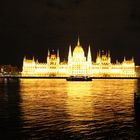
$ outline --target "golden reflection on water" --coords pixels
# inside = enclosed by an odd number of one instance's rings
[[[93,127],[104,124],[108,125],[108,123],[113,123],[117,121],[121,123],[127,120],[127,121],[131,120],[133,115],[134,93],[137,88],[137,80],[94,80],[91,82],[68,82],[65,80],[58,79],[50,80],[51,79],[37,80],[33,79],[31,80],[27,79],[22,79],[20,83],[20,92],[22,100],[21,106],[23,114],[23,119],[29,123],[33,125],[40,123],[46,126],[48,130],[61,129],[71,129],[71,131],[79,131],[83,130],[91,131],[91,126]],[[89,123],[92,122],[92,124]]]
[[[23,120],[24,120],[31,124],[37,124],[37,122],[41,122],[48,123],[48,127],[50,122],[51,124],[52,122],[52,126],[54,125],[53,123],[58,120],[60,120],[64,110],[66,98],[67,96],[65,92],[61,92],[64,90],[65,90],[65,80],[59,80],[47,79],[49,80],[41,79],[22,79],[20,83],[21,88],[20,89],[20,93],[23,101],[21,104],[22,112],[24,112]],[[60,115],[61,113],[61,117]]]
[[[90,82],[83,83],[81,82],[71,82],[67,83],[67,96],[68,94],[67,103],[67,112],[69,115],[72,121],[73,120],[77,121],[80,120],[88,120],[86,119],[90,120],[92,117],[93,111],[92,113],[93,107],[93,105],[92,105],[94,98],[93,100],[92,93],[92,84],[94,83]]]
[[[71,82],[67,83],[67,92],[68,96],[67,101],[67,108],[66,108],[70,121],[75,122],[72,127],[70,123],[70,128],[72,128],[74,132],[75,131],[79,131],[86,130],[86,131],[90,130],[90,121],[95,122],[96,122],[96,125],[100,125],[106,123],[113,123],[116,121],[122,122],[122,121],[126,120],[126,118],[127,114],[130,118],[128,120],[133,116],[133,103],[134,93],[136,89],[137,85],[137,84],[136,80],[93,80],[92,82],[88,82],[84,83],[80,82]]]

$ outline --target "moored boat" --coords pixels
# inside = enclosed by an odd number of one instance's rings
[[[92,78],[87,76],[69,76],[71,77],[67,77],[66,80],[69,81],[92,81]]]

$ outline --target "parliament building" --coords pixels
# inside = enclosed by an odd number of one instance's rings
[[[103,53],[99,51],[97,54],[96,60],[92,62],[91,50],[89,45],[88,50],[88,52],[86,56],[85,53],[80,43],[79,39],[78,38],[77,44],[72,52],[71,47],[72,46],[69,46],[68,59],[67,63],[66,61],[60,62],[59,49],[56,54],[50,53],[49,49],[48,52],[47,59],[45,63],[41,63],[34,59],[27,59],[25,56],[23,60],[22,76],[35,76],[39,77],[43,76],[50,77],[60,77],[77,76],[81,76],[100,77],[134,77],[136,76],[135,67],[135,63],[133,58],[130,60],[126,60],[125,56],[124,58],[125,59],[121,62],[116,61],[116,63],[112,63],[111,60],[110,52],[108,51],[107,53]]]

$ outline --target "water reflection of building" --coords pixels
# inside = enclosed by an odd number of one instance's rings
[[[72,82],[68,83],[67,84],[67,102],[66,106],[67,110],[66,108],[68,115],[69,113],[68,117],[69,116],[71,120],[78,121],[83,120],[87,121],[85,120],[91,120],[93,115],[93,108],[92,104],[93,100],[92,95],[92,84],[91,82],[85,83],[81,85],[81,83],[79,82],[75,83]]]
[[[22,75],[25,76],[60,76],[60,77],[72,75],[79,75],[86,76],[84,75],[91,76],[114,76],[125,77],[136,76],[134,59],[128,60],[126,60],[125,56],[123,62],[120,62],[116,61],[116,63],[111,63],[111,59],[110,52],[100,52],[100,50],[97,54],[97,57],[95,62],[92,61],[91,50],[89,45],[88,49],[88,53],[86,58],[85,53],[80,43],[79,38],[73,52],[71,50],[71,45],[69,48],[68,58],[68,62],[60,62],[59,51],[57,51],[57,54],[51,53],[48,50],[47,62],[43,63],[39,63],[37,59],[36,61],[34,58],[31,60],[24,58],[23,63],[23,68]]]
[[[65,106],[68,118],[70,121],[69,128],[74,132],[80,132],[84,134],[84,132],[88,132],[96,135],[97,132],[100,127],[109,127],[110,125],[110,129],[115,128],[119,128],[120,124],[128,124],[133,122],[134,121],[133,114],[134,116],[133,99],[133,94],[136,89],[137,85],[136,80],[114,80],[110,79],[112,80],[95,80],[92,82],[86,82],[81,84],[81,82],[68,82],[67,85],[67,100]]]

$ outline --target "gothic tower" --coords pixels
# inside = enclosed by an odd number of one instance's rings
[[[87,60],[90,65],[92,61],[91,52],[90,46],[89,44],[88,53]]]
[[[48,48],[48,50],[47,61],[48,65],[49,64],[50,52]]]
[[[57,65],[59,65],[60,61],[59,52],[59,48],[57,51]]]
[[[68,60],[68,64],[72,63],[71,62],[72,57],[71,48],[71,44],[69,47]]]

